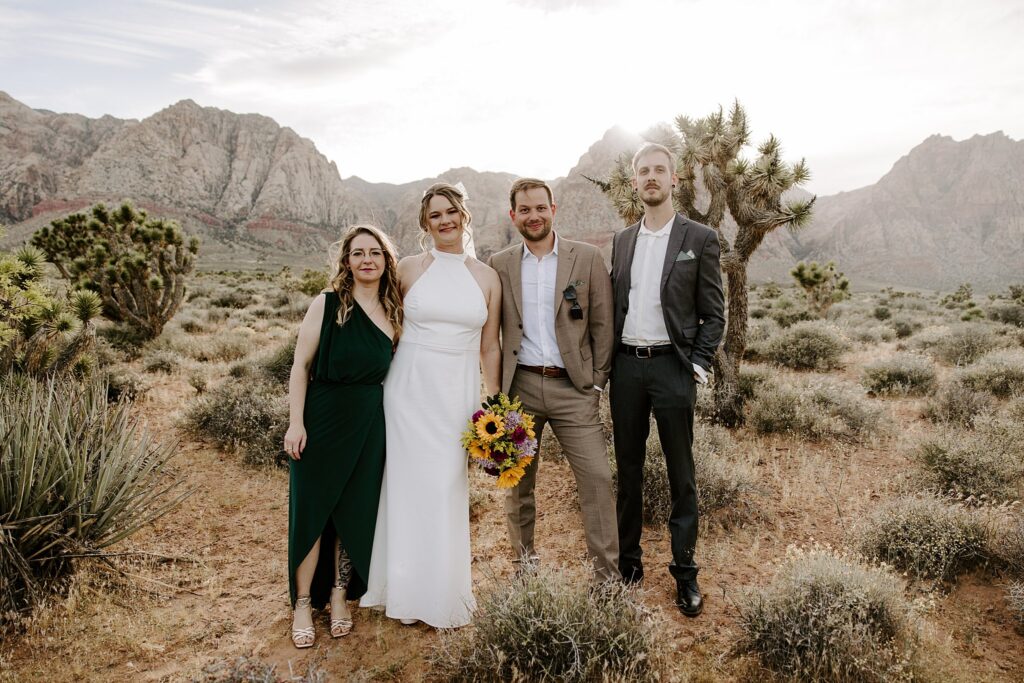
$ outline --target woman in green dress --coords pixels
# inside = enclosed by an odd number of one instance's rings
[[[360,598],[366,588],[385,458],[385,428],[381,389],[401,328],[403,318],[395,252],[390,240],[376,227],[361,225],[350,228],[341,241],[329,288],[314,299],[300,327],[289,384],[290,422],[283,445],[290,457],[289,580],[293,611],[292,640],[297,648],[311,647],[315,637],[311,610],[330,604],[332,638],[347,635],[353,624],[346,600]]]

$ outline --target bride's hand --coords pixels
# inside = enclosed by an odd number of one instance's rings
[[[300,455],[306,444],[306,431],[303,425],[290,425],[284,438],[284,450],[293,460],[300,460]]]

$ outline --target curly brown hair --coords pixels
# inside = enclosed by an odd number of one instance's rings
[[[336,254],[332,258],[332,273],[329,286],[338,294],[340,302],[337,318],[339,327],[347,322],[355,305],[353,292],[354,280],[348,261],[351,251],[351,244],[355,237],[361,234],[367,234],[373,237],[380,245],[384,253],[385,265],[379,284],[378,295],[386,316],[395,331],[395,343],[401,335],[404,318],[400,285],[398,276],[396,250],[390,238],[377,227],[367,224],[360,224],[349,227],[342,239],[331,246],[332,255],[336,249]]]

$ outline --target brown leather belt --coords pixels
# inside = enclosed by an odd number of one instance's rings
[[[555,366],[536,366],[517,364],[518,368],[532,373],[541,375],[550,378],[566,378],[569,376],[566,370],[563,368]]]
[[[673,352],[674,348],[671,344],[652,346],[633,346],[621,343],[619,347],[620,352],[625,353],[634,357],[643,359],[647,359]]]

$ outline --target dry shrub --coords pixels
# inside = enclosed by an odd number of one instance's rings
[[[834,329],[818,321],[798,323],[774,336],[766,345],[763,352],[766,358],[780,365],[798,370],[816,370],[825,371],[841,367],[840,356],[847,346],[845,342]]]
[[[290,672],[287,676],[278,676],[275,665],[269,664],[253,656],[242,656],[231,660],[223,659],[212,662],[203,668],[201,675],[193,679],[194,683],[323,683],[328,680],[326,674],[315,661],[311,662],[305,676],[297,676]]]
[[[996,416],[985,415],[976,419],[974,431],[966,432],[947,429],[934,438],[924,442],[914,454],[914,458],[921,467],[925,482],[944,492],[953,492],[966,497],[997,502],[1013,500],[1021,495],[1024,482],[1024,423]]]
[[[948,581],[983,564],[987,560],[988,525],[981,513],[954,502],[929,495],[897,499],[882,506],[859,528],[857,541],[860,551],[866,555],[920,578]]]
[[[966,366],[997,347],[999,342],[997,336],[987,325],[967,323],[952,326],[943,334],[933,337],[918,337],[919,345],[924,347],[939,360],[950,365],[959,366]]]
[[[155,373],[173,374],[179,368],[180,364],[179,357],[175,353],[170,351],[160,350],[146,355],[143,359],[143,367],[146,372]]]
[[[923,395],[932,391],[936,383],[936,372],[934,366],[927,358],[914,354],[898,354],[890,358],[877,361],[866,366],[863,373],[862,383],[868,390],[879,394],[902,395]]]
[[[928,403],[925,409],[925,416],[933,422],[968,427],[972,427],[976,419],[981,415],[989,413],[994,409],[996,402],[993,396],[987,392],[971,390],[954,380],[943,383]]]
[[[186,413],[185,426],[196,435],[210,439],[220,447],[242,451],[245,463],[256,466],[286,463],[282,456],[283,437],[288,425],[288,398],[276,387],[252,379],[243,381],[229,380],[213,390],[199,396]]]
[[[197,318],[191,315],[185,316],[179,315],[176,321],[181,330],[188,334],[198,334],[205,333],[207,330],[205,325]]]
[[[995,563],[1000,570],[1017,579],[1024,579],[1024,516],[1018,514],[1007,523],[995,536],[992,542],[991,554]]]
[[[898,317],[891,320],[891,325],[896,338],[900,339],[904,339],[911,336],[915,332],[921,328],[921,323],[906,317]]]
[[[639,594],[616,581],[592,586],[577,585],[562,574],[537,568],[523,572],[512,580],[496,580],[480,594],[472,625],[463,629],[441,632],[440,639],[430,656],[431,679],[445,681],[663,681],[665,643],[660,641],[658,623],[643,603]]]
[[[976,391],[986,391],[1000,398],[1009,398],[1012,394],[1024,393],[1024,350],[1000,350],[986,354],[969,367],[959,371],[957,379],[963,386]]]
[[[232,334],[228,336],[221,336],[195,343],[189,346],[187,352],[194,360],[201,362],[230,362],[246,357],[252,348],[252,341],[247,334]]]
[[[1019,629],[1024,629],[1024,582],[1014,581],[1009,584],[1007,588],[1006,595],[1007,604],[1016,623]]]
[[[698,508],[702,516],[724,509],[738,506],[756,490],[754,468],[739,454],[740,450],[734,438],[725,428],[697,421],[694,427],[693,453],[698,497]],[[672,504],[670,487],[664,454],[657,436],[656,424],[652,421],[651,432],[646,445],[646,455],[643,471],[643,520],[645,524],[662,525],[669,520]],[[617,487],[617,474],[613,463],[613,485]]]
[[[791,546],[771,585],[749,591],[739,602],[741,637],[736,648],[740,654],[754,654],[764,667],[794,681],[849,683],[867,681],[913,680],[918,667],[919,621],[916,610],[905,600],[901,581],[889,572],[827,548],[795,549]]]
[[[747,400],[752,399],[757,393],[760,388],[766,385],[773,376],[771,370],[765,367],[760,367],[742,366],[739,371],[737,381],[737,391]]]
[[[129,371],[121,369],[111,369],[103,378],[106,386],[108,402],[115,403],[122,400],[131,401],[138,400],[148,389],[139,376]]]
[[[1017,327],[1024,327],[1024,304],[1016,303],[997,303],[992,305],[988,311],[988,318],[1001,323]]]
[[[897,337],[894,331],[890,326],[880,325],[867,326],[863,325],[858,325],[852,329],[849,333],[853,340],[867,344],[872,345],[884,342],[892,341]]]
[[[778,333],[780,329],[779,325],[771,319],[763,319],[753,321],[749,324],[746,341],[746,346],[744,352],[744,359],[751,360],[757,360],[763,358],[766,347],[768,343],[774,335]]]
[[[824,378],[803,380],[793,385],[778,383],[762,387],[750,405],[749,422],[758,433],[788,433],[814,440],[836,439],[848,442],[859,442],[882,429],[881,409],[870,404],[861,391],[850,383]]]
[[[247,307],[253,300],[251,296],[240,291],[225,291],[210,299],[210,305],[220,308],[243,309]]]

